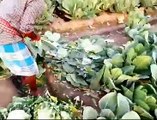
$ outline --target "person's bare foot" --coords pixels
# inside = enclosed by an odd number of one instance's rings
[[[18,95],[16,87],[15,87],[10,79],[5,79],[7,80],[0,80],[0,107],[7,107],[8,104],[12,101],[12,97],[14,96],[18,96]]]

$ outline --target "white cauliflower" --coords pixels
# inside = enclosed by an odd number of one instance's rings
[[[8,118],[8,120],[11,119],[22,119],[20,120],[30,119],[31,117],[32,116],[28,114],[23,110],[14,110],[12,111],[8,114],[7,120]]]

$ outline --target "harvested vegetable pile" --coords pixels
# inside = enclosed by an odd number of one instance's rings
[[[62,101],[58,101],[57,98],[51,96],[39,97],[33,97],[29,96],[27,97],[20,98],[18,97],[13,97],[13,102],[9,104],[7,108],[1,108],[0,111],[0,118],[3,119],[28,119],[26,120],[35,119],[72,119],[78,119],[80,118],[79,113],[81,111],[77,110],[77,109],[75,105],[69,102],[70,103],[66,103]]]

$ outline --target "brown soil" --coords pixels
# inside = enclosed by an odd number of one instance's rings
[[[107,93],[105,92],[96,92],[88,89],[84,89],[76,88],[66,82],[62,82],[56,79],[56,77],[52,74],[50,69],[47,69],[46,74],[46,76],[48,80],[47,86],[49,91],[51,95],[55,96],[60,99],[66,101],[70,100],[69,99],[73,101],[74,102],[76,102],[76,100],[79,104],[87,106],[91,106],[97,109],[98,109],[98,102],[101,97]]]
[[[127,18],[126,14],[112,13],[107,13],[105,12],[100,15],[100,16],[92,18],[93,19],[83,20],[72,20],[67,22],[60,18],[56,18],[53,23],[49,26],[50,30],[53,31],[61,33],[72,32],[76,32],[81,30],[85,30],[90,28],[94,29],[95,28],[98,26],[104,25],[107,26],[111,26],[116,24],[117,25],[119,23],[124,23],[127,19]]]
[[[123,43],[123,40],[125,44],[126,40],[126,37],[124,33],[125,24],[121,24],[117,25],[113,23],[112,26],[101,25],[101,26],[99,25],[96,27],[95,28],[81,29],[78,31],[74,32],[70,32],[62,33],[62,35],[66,37],[69,40],[75,40],[79,38],[84,36],[99,35],[104,35],[110,38],[117,38],[114,40],[116,40],[115,42],[119,44],[120,43],[118,42]],[[152,30],[154,31],[155,29],[157,32],[157,27],[156,29],[157,23],[157,17],[152,17],[154,18],[150,18],[149,21],[152,26],[151,29]]]
[[[56,18],[52,21],[54,22],[50,24],[49,28],[52,32],[53,31],[61,33],[70,33],[82,31],[89,29],[90,30],[97,28],[99,28],[99,26],[108,27],[108,26],[110,27],[121,24],[126,23],[126,22],[128,18],[128,14],[124,13],[114,13],[106,12],[102,12],[100,15],[90,19],[73,20],[68,20],[68,21],[61,17]],[[156,17],[156,13],[157,11],[150,8],[148,9],[146,9],[142,7],[138,9],[141,13],[145,13],[145,14],[150,16],[152,17]]]

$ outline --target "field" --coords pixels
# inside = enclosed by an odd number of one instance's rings
[[[4,67],[2,62],[0,62],[0,106],[4,108],[0,108],[0,118],[4,119],[9,118],[15,119],[16,118],[12,115],[16,113],[21,115],[16,117],[28,119],[108,119],[129,119],[150,120],[157,119],[157,36],[157,18],[156,11],[157,0],[131,0],[45,0],[47,7],[41,17],[36,22],[35,29],[41,37],[40,41],[32,41],[28,38],[25,38],[25,42],[36,59],[41,74],[37,76],[38,87],[42,94],[38,97],[29,96],[28,88],[24,89],[23,87],[16,88],[11,79],[11,73]],[[24,92],[18,92],[19,90]]]

